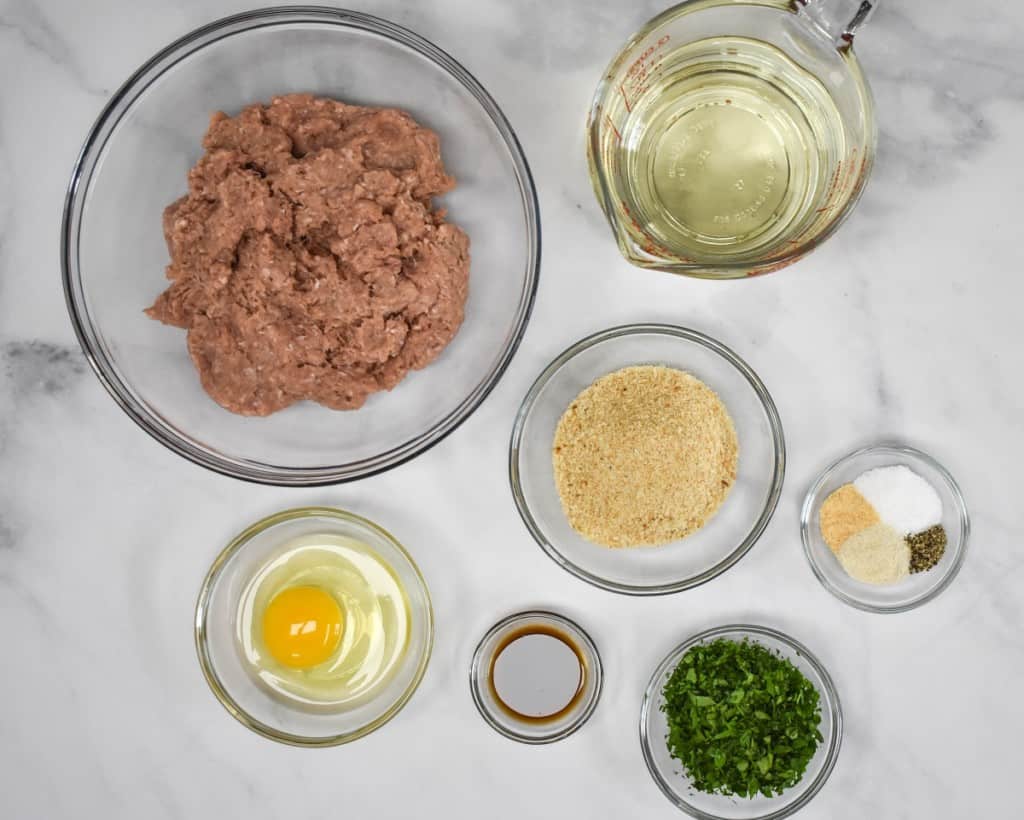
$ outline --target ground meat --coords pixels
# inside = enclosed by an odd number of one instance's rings
[[[209,396],[231,412],[262,417],[306,398],[336,409],[358,409],[374,391],[392,389],[410,370],[424,367],[440,354],[461,326],[468,285],[468,237],[431,206],[431,198],[455,186],[442,165],[438,137],[400,110],[360,107],[297,93],[247,107],[237,117],[215,114],[203,142],[206,153],[188,174],[189,193],[166,208],[162,221],[171,259],[165,273],[172,283],[146,312],[154,319],[187,329],[189,352]]]

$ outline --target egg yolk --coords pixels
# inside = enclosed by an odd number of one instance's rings
[[[321,664],[331,656],[340,642],[344,617],[342,610],[333,596],[318,587],[308,586],[289,587],[280,592],[268,604],[262,619],[263,641],[271,656],[279,663],[290,668],[305,669]]]

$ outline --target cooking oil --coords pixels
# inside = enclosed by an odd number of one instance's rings
[[[738,35],[698,40],[674,49],[664,48],[653,65],[642,64],[621,86],[606,111],[608,121],[622,123],[616,130],[618,145],[611,163],[617,193],[631,218],[632,227],[643,231],[642,240],[683,260],[756,253],[783,240],[792,242],[828,203],[834,168],[848,149],[842,118],[830,94],[816,77],[770,43]]]

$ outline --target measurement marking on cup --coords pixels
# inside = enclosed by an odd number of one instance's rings
[[[605,119],[608,125],[614,132],[618,141],[621,143],[622,139],[621,133],[615,125],[609,114],[605,114]]]
[[[625,91],[624,87],[622,83],[619,84],[619,90],[622,96],[627,112],[631,112],[632,108],[628,97]]]
[[[836,168],[830,179],[824,198],[825,205],[815,210],[816,215],[831,210],[833,204],[832,199],[838,187],[843,169],[843,162],[841,159],[837,164]]]
[[[653,64],[648,64],[648,60],[666,45],[670,40],[670,35],[665,34],[652,45],[646,48],[630,65],[618,87],[626,108],[627,113],[631,113],[636,100],[649,89],[649,82],[653,74],[661,65],[660,61]]]
[[[621,199],[619,201],[623,211],[635,229],[643,235],[644,231],[643,227],[632,213],[625,200]]]

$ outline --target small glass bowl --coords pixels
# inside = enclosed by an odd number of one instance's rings
[[[481,640],[474,653],[470,669],[470,687],[474,702],[483,719],[499,733],[518,742],[535,745],[555,742],[571,735],[588,720],[596,708],[603,686],[603,668],[599,652],[592,639],[578,624],[556,613],[542,610],[531,610],[510,615],[492,626]],[[519,719],[502,708],[492,691],[491,676],[495,654],[510,635],[536,627],[547,627],[564,634],[570,641],[581,662],[582,672],[581,686],[573,704],[552,721],[528,721]]]
[[[838,757],[842,739],[842,713],[838,694],[827,671],[805,646],[789,636],[768,627],[752,625],[727,625],[706,630],[690,638],[672,650],[656,669],[644,693],[640,719],[640,738],[643,755],[650,774],[666,797],[685,813],[702,820],[772,820],[788,816],[802,808],[818,793],[832,772]],[[821,720],[819,728],[823,737],[800,782],[780,795],[771,798],[760,795],[750,798],[699,792],[692,788],[691,782],[678,761],[671,757],[666,744],[667,724],[662,707],[664,685],[685,653],[695,645],[712,641],[721,638],[738,641],[747,639],[778,653],[793,664],[816,688],[820,696]]]
[[[423,578],[409,554],[388,532],[372,522],[348,512],[332,508],[310,507],[283,511],[254,523],[230,542],[214,562],[203,583],[197,603],[195,618],[195,638],[200,664],[206,680],[222,705],[245,726],[268,738],[291,745],[311,747],[334,746],[357,739],[377,729],[397,714],[416,690],[426,670],[433,642],[433,616],[429,594]],[[409,602],[410,622],[408,645],[396,671],[370,700],[345,711],[307,710],[271,693],[258,684],[243,660],[235,633],[237,609],[242,592],[253,574],[285,543],[299,536],[326,533],[352,537],[366,543],[391,567],[404,589]]]
[[[704,583],[734,565],[752,547],[766,527],[777,505],[785,471],[785,449],[782,427],[775,405],[763,383],[746,363],[721,343],[696,331],[670,325],[638,324],[609,329],[585,338],[559,355],[539,376],[522,401],[512,432],[509,465],[512,494],[525,525],[543,550],[564,569],[595,586],[628,595],[654,595],[672,593]],[[572,400],[599,377],[624,367],[645,364],[665,365],[692,373],[718,394],[734,421],[739,444],[737,480],[718,512],[702,529],[679,541],[656,547],[610,549],[585,540],[570,525],[562,509],[553,474],[551,450],[557,423]]]
[[[809,490],[802,507],[800,524],[804,550],[812,571],[827,590],[846,603],[866,611],[881,613],[905,612],[933,599],[948,586],[960,570],[965,557],[970,527],[965,501],[957,484],[949,472],[931,457],[921,451],[899,444],[884,444],[862,448],[841,458],[826,469]],[[947,534],[948,542],[943,558],[932,569],[914,574],[893,585],[872,585],[855,580],[847,574],[821,535],[819,516],[821,504],[837,488],[854,480],[866,470],[893,465],[905,465],[930,483],[941,498],[943,511],[941,523]]]

